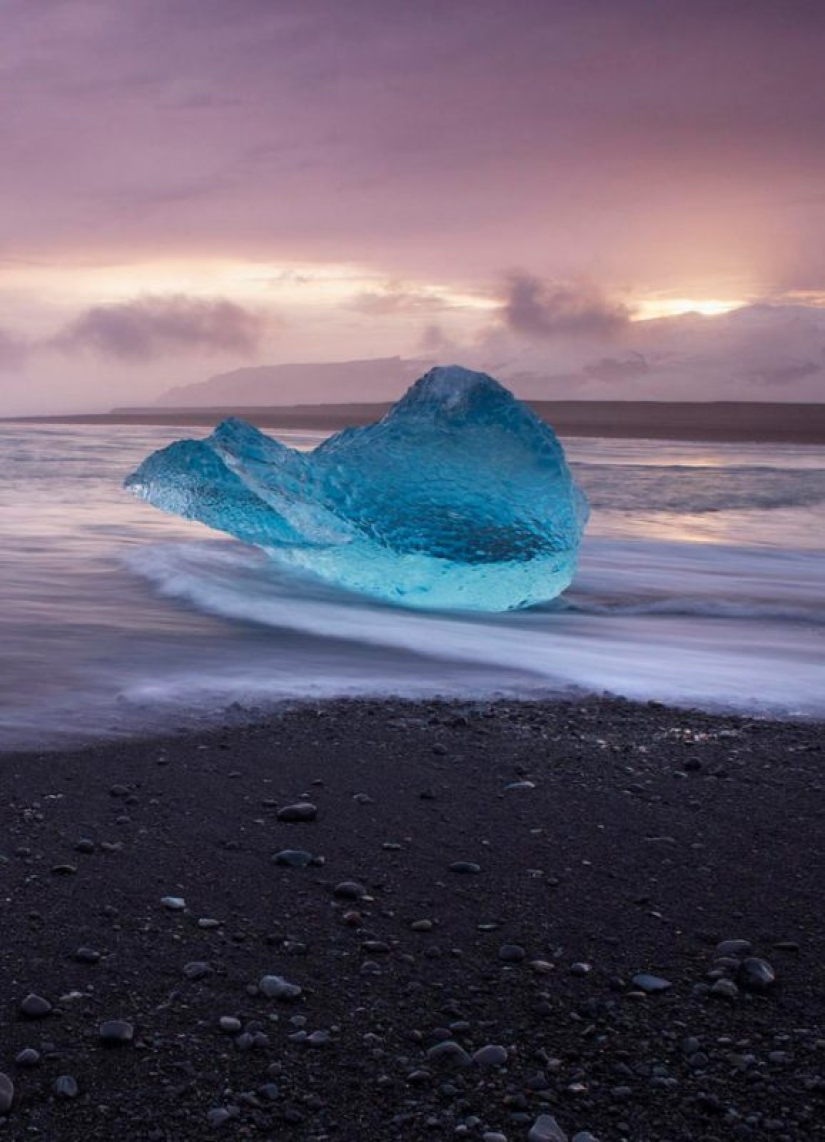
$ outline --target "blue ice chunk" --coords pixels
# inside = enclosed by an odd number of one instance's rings
[[[491,377],[455,366],[430,370],[377,424],[343,430],[309,453],[298,453],[238,419],[224,421],[206,441],[181,441],[150,456],[126,481],[126,487],[156,506],[203,523],[265,548],[273,558],[355,591],[416,607],[501,611],[547,601],[562,592],[572,580],[578,546],[588,513],[585,497],[573,481],[560,444],[551,428]]]

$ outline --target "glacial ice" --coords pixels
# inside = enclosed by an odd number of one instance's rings
[[[435,368],[418,380],[379,423],[341,431],[307,454],[293,450],[239,419],[224,420],[206,440],[182,440],[149,456],[126,481],[126,488],[159,508],[198,521],[265,549],[273,559],[353,591],[412,607],[501,611],[537,604],[559,595],[572,580],[579,541],[588,516],[587,500],[571,478],[562,447],[551,428],[491,376],[455,366]]]

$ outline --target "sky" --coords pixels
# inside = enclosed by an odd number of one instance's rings
[[[166,389],[241,366],[393,356],[493,368],[525,395],[549,398],[825,400],[825,2],[815,0],[369,0],[0,0],[0,415],[150,403]]]

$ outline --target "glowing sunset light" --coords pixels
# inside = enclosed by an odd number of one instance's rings
[[[743,307],[749,303],[743,300],[697,299],[678,297],[676,298],[661,298],[641,300],[635,304],[632,321],[644,321],[693,313],[710,317],[722,315]]]

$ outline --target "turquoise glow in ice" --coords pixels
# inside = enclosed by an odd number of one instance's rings
[[[265,549],[277,561],[304,569],[350,590],[415,607],[502,611],[547,601],[561,593],[573,578],[577,549],[588,513],[585,497],[573,481],[560,444],[551,428],[490,376],[454,366],[430,370],[377,424],[344,430],[309,453],[298,453],[237,418],[223,422],[206,441],[183,440],[153,454],[125,481],[128,488],[157,507],[203,523]]]

